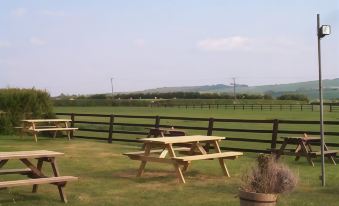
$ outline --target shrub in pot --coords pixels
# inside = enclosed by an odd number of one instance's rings
[[[257,165],[250,170],[247,174],[243,176],[243,180],[239,190],[240,206],[272,206],[276,205],[278,194],[292,191],[295,187],[297,183],[297,179],[293,172],[286,166],[280,163],[276,160],[275,156],[269,155],[264,155],[262,154],[257,157]]]

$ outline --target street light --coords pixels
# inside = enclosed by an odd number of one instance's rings
[[[325,186],[325,166],[324,147],[325,143],[324,138],[324,131],[323,112],[323,97],[322,88],[323,90],[322,81],[321,62],[321,46],[320,42],[321,38],[322,38],[331,33],[331,29],[329,25],[324,25],[320,26],[320,16],[321,15],[317,14],[317,26],[318,46],[318,56],[319,76],[319,89],[320,109],[320,126],[321,146],[321,153],[322,167],[321,176],[322,186]]]
[[[115,78],[111,77],[110,79],[112,92],[112,103],[114,99],[113,85],[113,79]]]

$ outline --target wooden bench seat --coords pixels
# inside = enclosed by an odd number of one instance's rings
[[[336,150],[327,150],[329,151],[324,151],[324,155],[327,156],[337,156],[335,155],[339,152]],[[309,152],[309,153],[312,157],[321,156],[321,152],[319,151],[315,152],[316,151],[312,152]]]
[[[188,162],[196,160],[204,160],[217,158],[222,159],[234,159],[244,154],[241,152],[223,152],[221,153],[206,154],[200,155],[187,156],[179,157],[173,157],[172,159],[177,161],[180,162]]]
[[[124,153],[123,155],[129,156],[132,155],[144,155],[145,153],[145,151],[138,151],[136,152],[132,152]],[[175,151],[190,151],[190,148],[181,147],[179,148],[174,148]],[[151,150],[150,153],[152,154],[157,153],[161,153],[165,150],[161,149],[156,149],[158,150]]]
[[[78,178],[73,176],[60,176],[58,177],[49,177],[45,178],[29,179],[22,180],[4,181],[0,182],[0,189],[13,187],[20,186],[36,185],[45,184],[62,183],[66,184],[69,180],[70,181],[78,180]]]
[[[78,130],[78,128],[35,128],[37,129],[33,129],[31,130],[37,132],[48,131],[71,131]]]
[[[31,169],[27,168],[23,168],[25,169],[1,169],[0,171],[0,175],[9,174],[20,174],[24,175],[31,174]]]

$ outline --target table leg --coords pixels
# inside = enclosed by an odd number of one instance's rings
[[[287,142],[285,139],[284,141],[280,148],[277,152],[276,155],[276,159],[279,159],[281,155],[282,155],[285,148],[286,148]]]
[[[42,173],[43,172],[36,167],[36,166],[27,159],[20,159],[20,161],[21,161],[30,169],[31,169],[33,176],[38,178],[42,178],[47,177]]]
[[[314,164],[311,157],[310,157],[309,153],[305,144],[301,139],[299,142],[299,144],[301,148],[302,153],[304,154],[310,164],[314,167]]]
[[[9,160],[0,160],[0,168],[2,168],[8,161]]]
[[[185,183],[185,180],[182,172],[180,168],[179,164],[178,164],[174,162],[173,161],[173,165],[175,169],[177,176],[179,179],[180,183]],[[176,157],[174,150],[172,146],[172,144],[168,144],[167,147],[168,150],[171,157]]]
[[[328,156],[329,160],[335,165],[336,165],[336,163],[334,158],[331,154],[331,156]],[[326,144],[324,146],[324,150],[327,151],[329,150]]]
[[[139,168],[137,175],[137,177],[139,177],[143,174],[147,161],[142,161]],[[151,145],[147,143],[145,143],[145,156],[149,156],[151,148]]]
[[[295,156],[295,161],[298,161],[300,158],[300,154],[297,153],[300,153],[301,149],[300,145],[299,144],[295,150],[296,158]]]
[[[59,172],[58,169],[57,164],[55,158],[50,158],[51,162],[51,164],[54,176],[57,177],[61,174]],[[60,197],[63,202],[67,203],[67,198],[65,192],[63,190],[64,185],[59,184],[57,185]]]
[[[226,177],[230,177],[230,175],[226,165],[223,159],[222,158],[218,158],[219,163],[223,172]],[[218,142],[216,139],[214,142],[213,140],[213,145],[217,153],[221,153],[220,147]]]
[[[37,141],[37,132],[35,130],[35,124],[33,121],[32,126],[33,135],[34,137],[36,143]]]
[[[43,164],[43,160],[42,159],[38,159],[37,168],[40,172],[41,172]],[[33,185],[33,187],[32,192],[35,193],[36,193],[38,189],[38,185]]]

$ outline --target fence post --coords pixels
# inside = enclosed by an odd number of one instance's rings
[[[311,107],[312,113],[314,110],[314,105],[312,103]]]
[[[276,144],[278,133],[279,120],[278,119],[274,119],[273,122],[272,136],[271,149],[276,149]]]
[[[74,128],[75,114],[73,113],[71,113],[71,127]],[[70,138],[72,139],[74,135],[74,131],[72,129],[70,133]]]
[[[207,136],[211,136],[213,132],[214,118],[209,118],[208,123],[208,125]],[[204,147],[204,148],[208,153],[210,148],[210,143],[207,143]]]
[[[332,104],[329,104],[330,108],[329,112],[332,112]]]
[[[114,115],[112,114],[110,115],[109,124],[109,132],[108,139],[108,143],[112,143],[113,132],[114,120]]]
[[[155,128],[159,128],[160,124],[160,116],[155,116]]]

